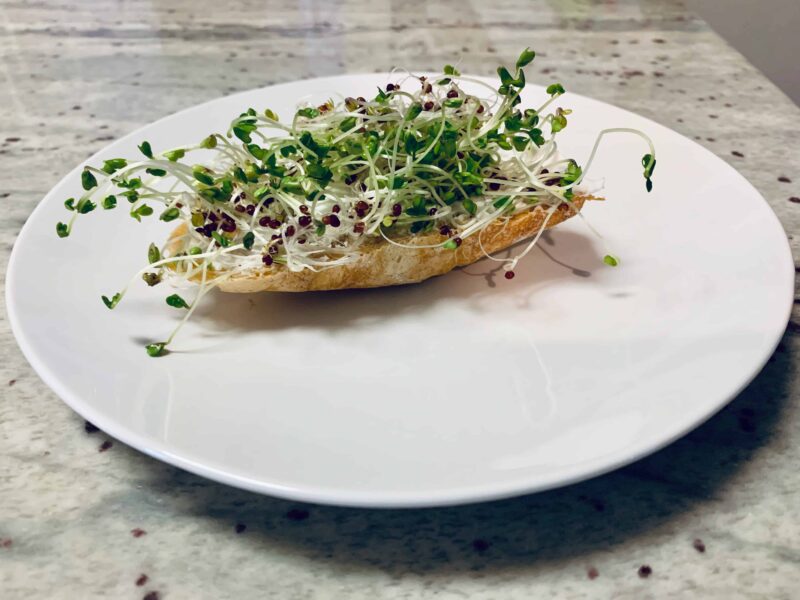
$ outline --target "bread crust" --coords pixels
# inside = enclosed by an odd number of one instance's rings
[[[506,220],[497,220],[488,225],[481,234],[467,237],[456,250],[437,248],[404,248],[393,245],[380,238],[365,241],[356,259],[348,264],[319,271],[304,270],[297,272],[277,264],[233,275],[217,284],[221,291],[235,293],[249,293],[266,291],[296,292],[379,287],[416,283],[448,272],[455,268],[471,264],[484,257],[483,249],[488,253],[498,252],[538,233],[547,220],[547,209],[536,207],[528,211],[519,213]],[[553,227],[578,213],[586,200],[600,200],[594,196],[576,195],[569,204],[563,202],[546,223],[546,228]],[[439,244],[449,239],[438,232],[409,236],[399,241],[405,244],[419,246]],[[183,224],[171,233],[165,249],[167,255],[174,255],[183,249],[187,226]]]

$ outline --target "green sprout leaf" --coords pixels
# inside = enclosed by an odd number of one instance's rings
[[[105,160],[102,169],[105,173],[109,174],[113,174],[118,170],[128,165],[127,160],[120,158]]]
[[[103,303],[104,303],[108,309],[114,309],[121,299],[121,293],[115,293],[110,300],[106,295],[101,296]]]
[[[554,96],[566,93],[564,87],[559,83],[555,83],[548,86],[546,90],[547,94]]]
[[[141,222],[141,216],[148,216],[153,214],[153,209],[145,204],[143,204],[138,207],[134,209],[130,212],[130,216]]]
[[[604,256],[603,261],[606,264],[612,267],[615,267],[619,265],[619,260],[618,258],[614,256],[609,254]]]
[[[164,158],[171,162],[176,162],[185,156],[187,150],[183,149],[175,149],[163,153]]]
[[[148,141],[144,141],[137,147],[143,155],[149,159],[153,159],[153,154],[151,146]]]
[[[64,204],[65,208],[70,211],[74,211],[75,209],[74,202],[75,202],[74,198],[70,198],[66,200],[65,200]]]
[[[445,249],[451,250],[455,250],[458,246],[455,240],[451,239],[441,246]]]
[[[161,254],[159,248],[153,243],[151,243],[148,248],[148,263],[152,264],[160,260]]]
[[[166,304],[172,307],[177,308],[190,308],[189,304],[178,294],[172,294],[166,298]]]
[[[405,116],[405,120],[410,122],[416,119],[422,112],[423,108],[421,104],[415,102],[415,103],[411,104],[408,109]]]
[[[211,149],[216,148],[217,144],[217,139],[216,135],[212,134],[203,139],[204,140],[200,143],[200,147],[206,149]]]
[[[176,219],[181,215],[180,210],[176,207],[170,207],[161,213],[159,217],[160,221],[168,222],[172,221]]]
[[[212,232],[213,239],[222,247],[225,248],[229,246],[229,240],[216,231]]]
[[[357,122],[357,118],[352,116],[344,119],[339,125],[339,129],[344,132],[351,130],[356,127]],[[283,153],[283,148],[282,151]]]
[[[164,342],[149,344],[145,347],[147,354],[151,357],[159,357],[165,354],[166,343]]]
[[[58,222],[56,226],[56,230],[58,237],[63,238],[68,237],[70,232],[68,225],[62,222]]]
[[[192,174],[195,179],[200,182],[206,185],[213,185],[215,182],[214,177],[210,174],[210,170],[205,167],[197,165],[193,169]]]
[[[104,198],[102,202],[102,208],[105,210],[109,210],[115,208],[117,204],[117,198],[113,195],[109,195]]]
[[[520,55],[516,63],[516,67],[519,69],[523,68],[529,64],[533,61],[536,55],[534,51],[527,47]]]
[[[81,214],[86,214],[92,211],[96,208],[96,204],[92,202],[89,198],[82,198],[75,207],[76,211]]]
[[[244,248],[248,250],[252,249],[253,245],[254,245],[255,237],[254,233],[251,231],[245,234],[243,238],[243,244]]]
[[[85,169],[81,175],[81,181],[83,189],[87,191],[91,190],[97,186],[97,181],[94,175],[90,171]]]
[[[449,75],[456,76],[460,76],[460,72],[453,66],[448,64],[449,65],[445,65],[443,70],[444,74]]]
[[[315,108],[310,107],[306,107],[298,110],[296,114],[300,117],[311,119],[319,116],[320,112]]]
[[[146,172],[147,173],[154,176],[161,177],[165,176],[167,173],[167,171],[163,169],[159,168],[148,168],[147,167]]]

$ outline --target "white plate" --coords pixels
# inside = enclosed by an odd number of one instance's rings
[[[57,239],[54,224],[65,217],[62,200],[80,193],[77,168],[45,197],[19,234],[7,274],[7,300],[11,324],[25,356],[48,385],[76,411],[118,439],[161,460],[227,484],[291,499],[371,507],[439,505],[490,499],[551,488],[608,471],[658,449],[701,423],[737,394],[763,366],[783,332],[792,302],[794,270],[784,231],[765,201],[740,174],[707,150],[661,125],[604,103],[570,94],[560,104],[574,108],[561,148],[583,163],[598,130],[611,125],[644,129],[655,141],[658,157],[654,192],[646,194],[639,161],[646,149],[637,137],[607,138],[591,175],[605,178],[606,203],[591,203],[583,212],[623,262],[616,270],[602,265],[604,250],[578,218],[560,226],[519,266],[513,282],[498,276],[485,262],[416,286],[381,290],[294,295],[214,296],[180,335],[170,356],[153,360],[142,346],[169,333],[178,315],[164,304],[165,290],[138,285],[112,313],[102,306],[99,295],[117,291],[145,261],[147,243],[163,240],[170,227],[152,220],[137,226],[123,211],[98,211],[80,220],[69,240]],[[291,114],[298,98],[319,91],[369,96],[388,75],[351,75],[280,85],[227,97],[170,116],[112,144],[89,160],[136,155],[136,144],[147,138],[156,150],[197,141],[212,131],[225,131],[231,118],[250,106]],[[524,105],[534,105],[545,93],[531,84]]]

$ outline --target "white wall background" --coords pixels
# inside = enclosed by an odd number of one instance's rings
[[[800,106],[800,0],[687,0],[688,6],[707,21],[711,27],[747,58]]]

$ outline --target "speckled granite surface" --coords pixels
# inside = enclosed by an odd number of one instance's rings
[[[98,432],[86,433],[83,422],[46,388],[18,352],[2,312],[0,376],[0,595],[4,598],[120,598],[212,598],[706,598],[796,598],[800,571],[800,387],[793,359],[800,350],[799,325],[792,324],[774,357],[752,385],[709,423],[663,451],[613,474],[556,491],[484,505],[435,510],[371,511],[303,505],[261,497],[208,482],[145,457]],[[18,230],[40,198],[67,170],[117,136],[174,111],[230,92],[309,76],[388,69],[398,63],[421,69],[437,67],[460,53],[464,71],[491,74],[499,58],[510,60],[525,44],[540,49],[537,82],[556,76],[571,89],[639,112],[698,140],[739,169],[763,192],[791,236],[800,229],[800,110],[677,1],[496,0],[491,2],[355,1],[247,2],[167,1],[24,2],[0,1],[0,179],[2,270]],[[648,578],[637,573],[643,563],[652,567]],[[704,553],[693,546],[696,537],[704,541]]]

